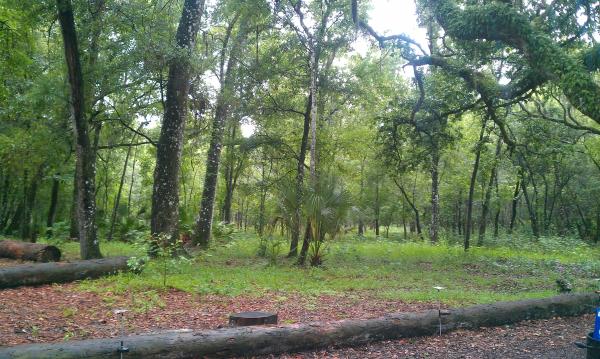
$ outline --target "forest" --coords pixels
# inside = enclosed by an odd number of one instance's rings
[[[12,334],[0,340],[1,346],[118,335],[118,330],[103,332],[89,323],[101,320],[116,327],[118,318],[104,312],[127,307],[131,330],[181,328],[214,329],[227,313],[243,310],[277,311],[283,323],[378,317],[394,306],[401,311],[547,297],[559,292],[591,292],[600,288],[600,145],[600,3],[590,0],[251,0],[0,0],[0,258],[0,271],[32,262],[16,252],[24,248],[57,247],[66,261],[127,258],[118,275],[60,285],[0,290],[0,301],[17,305],[24,297],[33,303],[55,297],[52,309],[36,308],[0,325]],[[378,21],[384,7],[399,22],[412,22],[417,30],[410,33],[384,28]],[[66,330],[52,334],[52,320],[39,322],[37,310],[55,312]],[[187,319],[190,302],[217,314]],[[87,298],[81,309],[70,303],[67,294]],[[0,319],[15,316],[0,304]]]

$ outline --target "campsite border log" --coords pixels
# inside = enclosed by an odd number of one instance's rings
[[[14,266],[0,268],[0,288],[37,285],[55,283],[61,283],[90,278],[96,278],[107,275],[116,273],[120,271],[127,271],[129,268],[127,264],[128,257],[119,256],[121,257],[111,257],[100,259],[84,260],[69,262],[39,263],[41,264],[25,264]]]
[[[183,330],[152,334],[128,336],[124,338],[124,345],[130,349],[126,354],[126,358],[173,358],[226,357],[273,354],[315,349],[334,345],[338,347],[359,345],[374,341],[432,335],[438,331],[438,310],[431,310],[420,313],[400,313],[376,319],[362,320],[346,320],[327,323],[318,322],[306,324],[288,325],[277,327],[241,327],[202,331]],[[458,328],[476,328],[482,326],[502,325],[532,319],[545,319],[557,316],[575,316],[592,312],[598,297],[594,294],[569,294],[548,298],[527,300],[512,302],[500,302],[488,305],[480,305],[452,310],[450,315],[443,317],[443,331],[447,332]],[[63,342],[52,344],[31,344],[0,349],[0,358],[13,359],[46,358],[81,358],[100,359],[117,358],[120,338],[108,338]]]
[[[61,251],[55,246],[46,244],[25,242],[13,240],[0,240],[0,257],[41,262],[55,262],[60,260],[61,256]]]

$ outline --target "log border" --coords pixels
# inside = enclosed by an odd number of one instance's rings
[[[73,261],[74,262],[56,262],[44,263],[24,264],[0,268],[0,289],[22,286],[32,286],[55,283],[62,283],[91,278],[96,278],[107,275],[114,274],[120,271],[129,271],[127,263],[129,257],[121,256],[98,259]]]
[[[272,354],[309,350],[331,346],[341,347],[358,345],[381,340],[433,335],[439,330],[437,309],[416,313],[399,313],[376,319],[362,320],[345,320],[327,323],[320,322],[272,327],[241,327],[199,331],[187,330],[171,331],[160,333],[129,336],[125,338],[125,345],[130,351],[123,356],[127,358],[224,358],[234,356],[242,356]],[[442,317],[444,333],[461,328],[475,329],[479,327],[504,325],[532,319],[546,319],[558,316],[576,316],[592,312],[598,301],[598,294],[586,293],[584,294],[568,294],[547,298],[479,305],[451,310],[449,315]],[[0,349],[0,358],[13,359],[44,358],[86,358],[99,359],[118,358],[119,338],[105,338],[49,344],[39,344],[23,345]]]

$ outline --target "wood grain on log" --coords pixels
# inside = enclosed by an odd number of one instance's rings
[[[95,278],[116,273],[120,271],[127,271],[129,268],[127,264],[128,257],[111,257],[102,259],[84,260],[69,262],[44,263],[36,264],[25,264],[9,267],[0,268],[0,288],[57,283],[71,282],[77,280],[89,278]]]
[[[11,240],[0,240],[0,257],[42,262],[47,262],[60,261],[61,253],[57,247],[50,245],[37,243],[33,243]]]
[[[321,322],[273,327],[241,327],[202,331],[187,330],[125,337],[124,345],[129,348],[126,358],[178,358],[225,357],[273,354],[306,350],[330,346],[354,346],[374,341],[432,335],[438,332],[438,310],[431,310],[423,313],[400,313],[377,319],[361,320],[346,320],[327,323]],[[476,328],[482,326],[504,325],[530,319],[543,319],[558,316],[574,316],[592,312],[598,297],[594,294],[568,294],[549,298],[497,303],[490,305],[481,305],[451,310],[451,314],[442,318],[444,332],[460,328]],[[13,359],[42,358],[87,358],[94,359],[117,358],[117,352],[120,342],[118,338],[108,338],[45,344],[21,345],[0,350],[0,358]]]

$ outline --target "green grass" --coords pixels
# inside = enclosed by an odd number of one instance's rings
[[[565,278],[572,282],[576,291],[597,290],[599,283],[593,279],[600,276],[600,250],[572,240],[541,239],[533,244],[521,237],[521,246],[509,244],[513,239],[489,243],[489,247],[474,248],[466,254],[459,246],[446,242],[436,245],[420,242],[405,242],[373,238],[361,239],[350,237],[328,243],[324,266],[317,268],[299,268],[281,254],[277,265],[270,265],[268,260],[256,256],[259,241],[255,236],[238,233],[228,243],[219,243],[202,255],[187,261],[155,260],[150,262],[141,274],[123,273],[112,277],[81,282],[80,290],[116,293],[158,291],[163,289],[163,268],[168,267],[166,281],[167,287],[193,293],[232,296],[246,295],[251,296],[274,295],[284,297],[291,294],[313,297],[321,295],[347,295],[353,292],[361,297],[418,302],[430,302],[439,299],[448,304],[459,305],[550,296],[557,293],[555,279]],[[104,255],[134,255],[138,249],[127,245],[114,242],[102,244]],[[68,256],[76,253],[77,249],[72,242],[62,246]],[[446,287],[439,295],[433,286]]]

